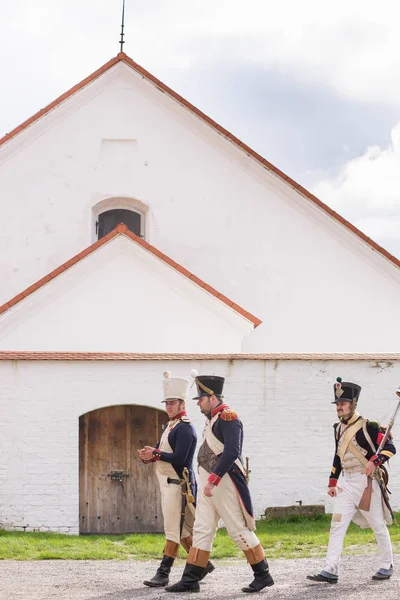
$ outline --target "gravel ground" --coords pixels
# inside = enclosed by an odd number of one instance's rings
[[[217,600],[256,597],[241,592],[241,587],[251,581],[251,569],[245,562],[214,561],[217,568],[201,585],[201,594],[169,594],[163,590],[144,587],[141,581],[153,575],[158,565],[156,561],[41,561],[23,562],[0,560],[0,600],[49,600],[53,599],[62,600],[156,600],[162,598],[166,600],[193,598],[204,600]],[[342,558],[340,579],[337,585],[313,583],[305,579],[305,575],[320,571],[324,560],[318,559],[279,560],[270,561],[271,572],[276,582],[274,586],[263,590],[258,596],[282,600],[323,600],[327,599],[362,600],[369,595],[383,595],[390,600],[400,598],[400,568],[389,581],[377,582],[371,580],[371,575],[376,571],[377,556],[354,556]],[[173,570],[171,581],[175,583],[180,577],[185,563],[181,562]]]

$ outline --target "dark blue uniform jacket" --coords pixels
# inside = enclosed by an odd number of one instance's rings
[[[182,478],[184,467],[188,469],[193,494],[196,498],[196,481],[193,466],[193,459],[197,442],[197,434],[195,429],[191,423],[180,420],[178,424],[173,427],[168,437],[168,441],[173,451],[170,453],[158,450],[159,442],[156,445],[156,450],[153,452],[155,460],[161,460],[170,463],[173,467],[177,474],[177,477]]]
[[[213,474],[217,477],[217,483],[227,472],[232,480],[248,513],[253,517],[253,509],[249,489],[244,475],[235,462],[238,458],[243,464],[242,457],[243,435],[243,425],[235,413],[226,405],[222,405],[214,410],[212,416],[216,415],[216,410],[222,413],[225,410],[230,415],[234,415],[231,419],[225,420],[222,414],[213,425],[212,430],[217,439],[224,444],[224,450],[219,456],[219,460],[213,470]]]

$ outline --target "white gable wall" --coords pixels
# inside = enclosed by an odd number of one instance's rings
[[[77,533],[79,526],[79,488],[78,483],[79,445],[78,426],[79,416],[94,409],[117,404],[138,404],[162,408],[161,379],[166,368],[174,375],[187,377],[194,366],[201,373],[214,373],[227,377],[224,391],[226,402],[239,413],[245,429],[243,456],[250,459],[251,478],[250,485],[255,513],[258,518],[267,507],[292,505],[301,500],[306,504],[325,504],[327,510],[332,511],[332,502],[326,492],[334,450],[333,427],[336,414],[331,402],[333,395],[332,383],[339,374],[346,380],[357,380],[362,386],[359,409],[364,416],[387,425],[397,403],[396,389],[400,380],[400,361],[264,360],[138,361],[0,361],[0,511],[0,528],[41,528]],[[396,456],[390,462],[390,485],[394,510],[400,508],[400,457]],[[199,445],[205,420],[195,403],[188,399],[187,410],[199,434]],[[395,441],[399,436],[399,423],[393,429]]]
[[[269,351],[397,351],[399,337],[400,271],[311,203],[268,172],[127,66],[121,63],[3,147],[0,152],[0,206],[3,217],[3,235],[0,240],[0,303],[5,301],[80,251],[94,241],[93,207],[105,198],[118,197],[136,198],[149,207],[146,233],[148,241],[262,320],[262,325],[247,339],[243,349],[250,352]]]
[[[217,353],[234,353],[241,351],[243,337],[253,332],[253,324],[148,251],[124,235],[118,235],[0,316],[0,349],[43,351],[84,351],[164,353],[206,353],[210,345]]]

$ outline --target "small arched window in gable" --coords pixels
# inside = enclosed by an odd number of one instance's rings
[[[99,214],[98,219],[96,222],[96,232],[99,240],[116,228],[119,224],[124,223],[130,231],[139,236],[141,235],[141,214],[127,209],[121,209],[111,209]]]

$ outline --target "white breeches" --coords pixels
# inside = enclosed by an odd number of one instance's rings
[[[350,523],[357,511],[363,493],[367,485],[367,476],[362,473],[344,473],[338,485],[331,525],[329,543],[324,570],[338,576],[340,557],[342,550],[344,538]],[[373,479],[370,511],[360,511],[374,532],[380,553],[380,561],[379,568],[389,569],[393,559],[390,536],[384,518],[382,506],[382,498],[378,483]]]
[[[182,532],[180,532],[182,498],[181,485],[173,484],[167,482],[167,476],[157,473],[161,495],[161,504],[164,521],[164,530],[166,539],[179,544],[181,538],[185,538],[193,534],[194,511],[191,510],[188,505],[186,506],[184,524],[183,522]],[[178,479],[178,475],[174,478]]]
[[[196,516],[193,535],[193,547],[201,550],[210,552],[217,531],[219,519],[223,520],[229,536],[238,547],[244,551],[254,548],[260,544],[259,540],[255,534],[248,529],[242,510],[238,493],[229,475],[225,474],[218,485],[212,490],[212,497],[204,496],[204,489],[209,475],[203,468],[199,466],[199,483],[197,497]]]

